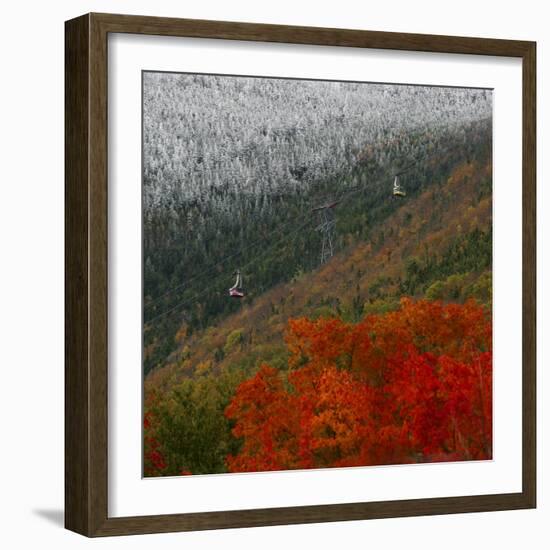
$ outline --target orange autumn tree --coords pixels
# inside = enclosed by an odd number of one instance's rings
[[[311,320],[305,318],[290,320],[286,340],[290,355],[287,373],[263,364],[255,376],[241,384],[224,414],[234,422],[233,435],[242,440],[240,453],[226,457],[227,468],[232,472],[407,463],[432,461],[490,459],[492,451],[492,334],[490,317],[485,309],[472,301],[462,305],[403,299],[399,311],[365,317],[359,324],[349,324],[335,318]]]

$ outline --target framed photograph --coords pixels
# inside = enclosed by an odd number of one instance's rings
[[[533,508],[536,504],[535,255],[536,47],[534,42],[102,14],[89,14],[66,22],[66,527],[87,537]]]

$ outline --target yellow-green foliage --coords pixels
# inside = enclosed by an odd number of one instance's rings
[[[480,302],[491,306],[492,300],[492,275],[490,271],[485,271],[476,278],[473,274],[454,274],[448,277],[443,281],[439,280],[435,281],[426,291],[425,295],[428,300],[443,300],[448,301],[465,300],[469,298],[473,298]]]
[[[195,474],[225,472],[225,456],[237,452],[240,442],[231,436],[231,425],[224,415],[224,411],[240,382],[245,379],[246,373],[233,368],[216,375],[212,374],[184,380],[176,384],[145,410],[150,414],[156,427],[155,435],[162,444],[161,451],[167,466],[162,475],[178,475],[189,470]]]
[[[229,333],[226,339],[226,342],[224,348],[224,352],[227,354],[234,350],[237,346],[242,344],[243,340],[243,329],[236,329]]]
[[[492,304],[492,273],[488,271],[481,274],[475,283],[469,286],[466,290],[468,297],[472,297],[483,303]]]
[[[399,299],[390,297],[386,299],[377,299],[370,303],[365,303],[364,306],[363,311],[365,315],[374,314],[381,314],[385,313],[399,309],[400,305]]]
[[[463,291],[467,278],[467,274],[452,274],[443,281],[438,280],[431,285],[426,291],[426,298],[430,300],[460,300],[463,296]]]

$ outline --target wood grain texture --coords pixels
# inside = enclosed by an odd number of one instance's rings
[[[486,495],[471,497],[440,498],[341,504],[247,510],[149,516],[114,518],[108,520],[94,536],[106,536],[233,528],[315,523],[333,521],[349,521],[371,519],[384,519],[396,517],[409,517],[458,513],[466,513],[521,509],[530,507],[521,493],[498,495]]]
[[[536,506],[536,347],[535,336],[536,300],[535,257],[536,247],[535,185],[536,179],[536,52],[534,42],[303,27],[101,14],[89,14],[66,22],[66,181],[66,321],[65,438],[66,528],[88,536],[102,536],[382,518],[529,508]],[[107,37],[109,32],[254,41],[518,57],[523,61],[523,428],[523,489],[521,493],[345,504],[116,518],[108,518],[108,301],[107,74]]]
[[[89,307],[88,292],[88,238],[89,230],[87,214],[88,208],[88,177],[89,141],[88,126],[89,48],[88,44],[89,18],[84,16],[67,23],[65,29],[65,111],[66,115],[65,126],[65,524],[67,528],[82,533],[89,533],[90,494],[91,490],[89,473],[90,461],[89,451],[88,396],[90,389],[88,371],[88,311]]]
[[[528,499],[531,507],[536,507],[536,472],[537,468],[536,445],[536,46],[533,42],[523,57],[523,119],[522,154],[522,214],[523,218],[522,255],[523,312],[522,321],[522,360],[523,364],[522,377],[522,394],[523,414],[522,421],[523,439],[522,443],[523,479],[523,492]]]
[[[529,42],[522,41],[434,35],[327,28],[232,22],[107,14],[92,14],[93,19],[108,32],[115,32],[153,35],[194,37],[251,41],[337,46],[448,53],[475,54],[520,57],[529,47]]]

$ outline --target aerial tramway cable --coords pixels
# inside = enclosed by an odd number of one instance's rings
[[[211,272],[219,265],[242,254],[243,252],[252,248],[255,246],[266,242],[266,238],[260,238],[250,243],[236,251],[212,263],[205,269],[189,278],[183,283],[172,288],[150,301],[143,307],[148,308],[172,293],[180,289],[189,285],[189,283],[206,274]],[[295,224],[297,218],[294,218],[278,226],[274,231],[278,233],[285,228]]]
[[[365,189],[365,185],[359,185],[344,190],[335,198],[331,200],[326,195],[322,205],[311,209],[312,212],[318,212],[322,215],[322,223],[317,228],[325,231],[333,231],[335,220],[328,220],[325,213],[345,201],[354,194]],[[245,251],[266,241],[265,237],[251,242],[237,251],[214,262],[206,269],[195,275],[180,285],[174,287],[146,304],[144,308],[145,310],[172,293],[188,285],[192,281],[205,274],[210,272],[217,266],[240,255]],[[406,196],[398,182],[398,177],[413,168],[425,155],[421,155],[410,164],[394,174],[393,195]],[[149,323],[176,310],[180,307],[196,300],[216,285],[211,285],[194,297],[179,303],[172,308],[153,317],[145,323]],[[333,255],[332,236],[328,235],[327,247],[323,239],[323,250],[321,254],[321,264]],[[238,270],[236,283],[230,289],[230,296],[237,297],[245,296],[241,293],[242,283],[242,274]],[[307,222],[288,234],[274,244],[268,247],[259,257],[261,257],[272,248],[309,224],[311,220]],[[275,231],[280,232],[282,228],[288,227],[291,221],[278,227]],[[252,265],[259,258],[254,258],[244,266]],[[227,275],[222,273],[213,279],[216,281]]]
[[[211,284],[198,294],[179,303],[167,310],[156,315],[145,321],[146,325],[157,319],[173,312],[183,306],[196,301],[197,299],[218,286],[215,284]],[[306,222],[298,226],[292,231],[286,234],[280,239],[265,249],[263,253],[247,262],[243,267],[245,268],[251,265],[267,254],[269,252],[276,246],[282,242],[288,239],[291,235],[295,235],[312,222],[309,218]],[[216,281],[228,275],[226,274],[221,274],[213,280]],[[244,271],[244,268],[239,271]]]

